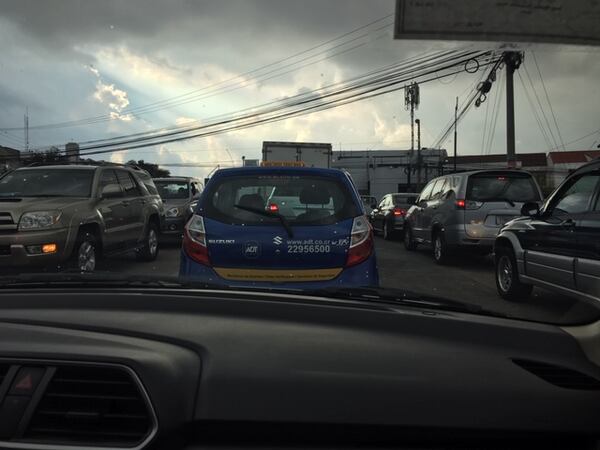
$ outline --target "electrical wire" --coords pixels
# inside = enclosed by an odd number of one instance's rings
[[[537,69],[539,76],[545,95],[551,113],[553,118],[557,133],[564,151],[566,150],[563,138],[562,137],[555,113],[543,78],[542,73],[538,64],[537,58],[534,51],[532,51],[532,55],[534,60],[535,65]]]
[[[257,73],[308,53],[337,41],[370,27],[391,17],[394,14],[389,14],[367,24],[310,48],[287,57],[222,81],[187,93],[134,108],[124,109],[119,113],[122,115],[154,112],[164,109],[165,104],[170,107],[177,106],[224,93],[228,86],[223,87],[214,91],[214,88],[239,79],[244,80],[240,83],[247,83],[245,77]],[[109,114],[71,121],[33,126],[29,129],[37,129],[60,128],[70,126],[86,125],[114,120]],[[367,37],[372,33],[389,27],[394,24],[392,22],[367,33],[341,43],[288,65],[288,67],[329,52],[334,49],[339,48],[357,40]],[[310,63],[306,65],[293,69],[293,71],[335,57],[366,45],[366,42]],[[202,96],[191,99],[185,99],[190,96],[213,89],[212,95],[203,94]],[[258,76],[262,77],[287,67],[285,66],[280,68],[271,70]],[[22,130],[22,127],[10,127],[3,130]],[[263,82],[268,79],[259,79],[255,77],[255,81]],[[287,71],[275,76],[281,76],[291,72]],[[239,81],[231,86],[240,86]],[[158,106],[161,108],[151,109]]]
[[[552,147],[552,143],[543,125],[542,120],[539,115],[529,91],[526,86],[520,71],[517,71],[522,86],[527,100],[533,115],[537,123],[542,136],[546,143],[547,147],[549,150],[549,152]]]
[[[522,65],[524,69],[532,91],[536,99],[540,109],[543,118],[552,141],[554,147],[559,147],[558,142],[554,135],[548,118],[546,114],[544,106],[543,106],[534,84],[531,76],[527,68],[526,61]]]

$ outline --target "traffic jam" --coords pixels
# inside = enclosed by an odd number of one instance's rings
[[[425,254],[430,262],[419,260],[420,268],[434,277],[452,277],[450,270],[473,261],[488,268],[481,276],[496,287],[497,299],[525,302],[535,287],[594,302],[600,299],[599,247],[600,237],[600,161],[590,161],[571,174],[556,190],[545,197],[534,176],[522,169],[496,169],[452,172],[431,177],[419,192],[393,192],[377,197],[360,193],[350,169],[332,168],[331,153],[316,143],[314,148],[300,143],[264,144],[262,161],[255,165],[216,170],[209,179],[179,176],[153,178],[141,167],[108,163],[26,167],[7,173],[0,180],[0,196],[6,207],[0,226],[2,230],[0,263],[5,270],[99,272],[118,263],[123,254],[133,255],[138,262],[127,260],[127,270],[144,274],[152,263],[152,271],[210,285],[292,289],[316,289],[332,287],[377,288],[382,284],[410,285],[411,280],[390,274],[403,257],[407,264]],[[568,257],[564,253],[565,247],[575,249]],[[161,252],[171,256],[164,262]]]

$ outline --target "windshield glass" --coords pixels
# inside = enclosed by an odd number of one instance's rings
[[[421,297],[444,299],[431,308],[456,311],[462,303],[470,313],[508,316],[517,320],[567,325],[584,324],[600,319],[600,124],[599,1],[357,0],[126,0],[2,0],[0,8],[0,245],[0,284],[10,276],[100,276],[134,281],[146,275],[157,282],[170,279],[230,290],[291,291],[299,295],[367,302]]]
[[[189,184],[185,181],[169,181],[155,180],[154,183],[159,194],[164,200],[171,199],[187,199],[189,196]]]
[[[283,216],[290,224],[307,225],[322,225],[336,223],[359,215],[359,210],[352,192],[341,183],[332,178],[318,177],[268,175],[239,177],[226,177],[211,185],[204,198],[209,200],[205,203],[207,217],[226,222],[253,225],[277,222],[278,218],[255,214],[252,210],[266,211]]]
[[[94,170],[42,169],[28,169],[26,170],[19,170],[12,173],[8,174],[0,179],[0,197],[29,197],[46,196],[69,197],[89,197],[91,194],[92,180],[94,176]]]
[[[528,202],[539,201],[540,197],[532,177],[528,176],[518,176],[503,174],[490,174],[488,175],[478,175],[470,177],[467,193],[467,199],[475,201],[509,200],[515,202]]]

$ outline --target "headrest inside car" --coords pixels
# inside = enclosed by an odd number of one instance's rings
[[[330,203],[331,196],[328,190],[318,185],[313,185],[311,186],[304,187],[300,193],[299,199],[302,204],[320,204],[322,205]]]
[[[265,205],[263,200],[261,196],[257,194],[246,194],[241,197],[238,203],[241,206],[247,207],[255,209],[264,209]]]

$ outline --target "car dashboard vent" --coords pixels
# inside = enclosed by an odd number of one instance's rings
[[[29,442],[89,446],[133,447],[140,444],[151,435],[154,427],[154,422],[150,406],[133,374],[121,367],[113,366],[58,366],[49,383],[26,429],[22,439]]]
[[[513,359],[514,363],[531,373],[554,385],[562,388],[582,390],[600,390],[600,380],[575,370],[560,366],[530,360],[520,359]]]

